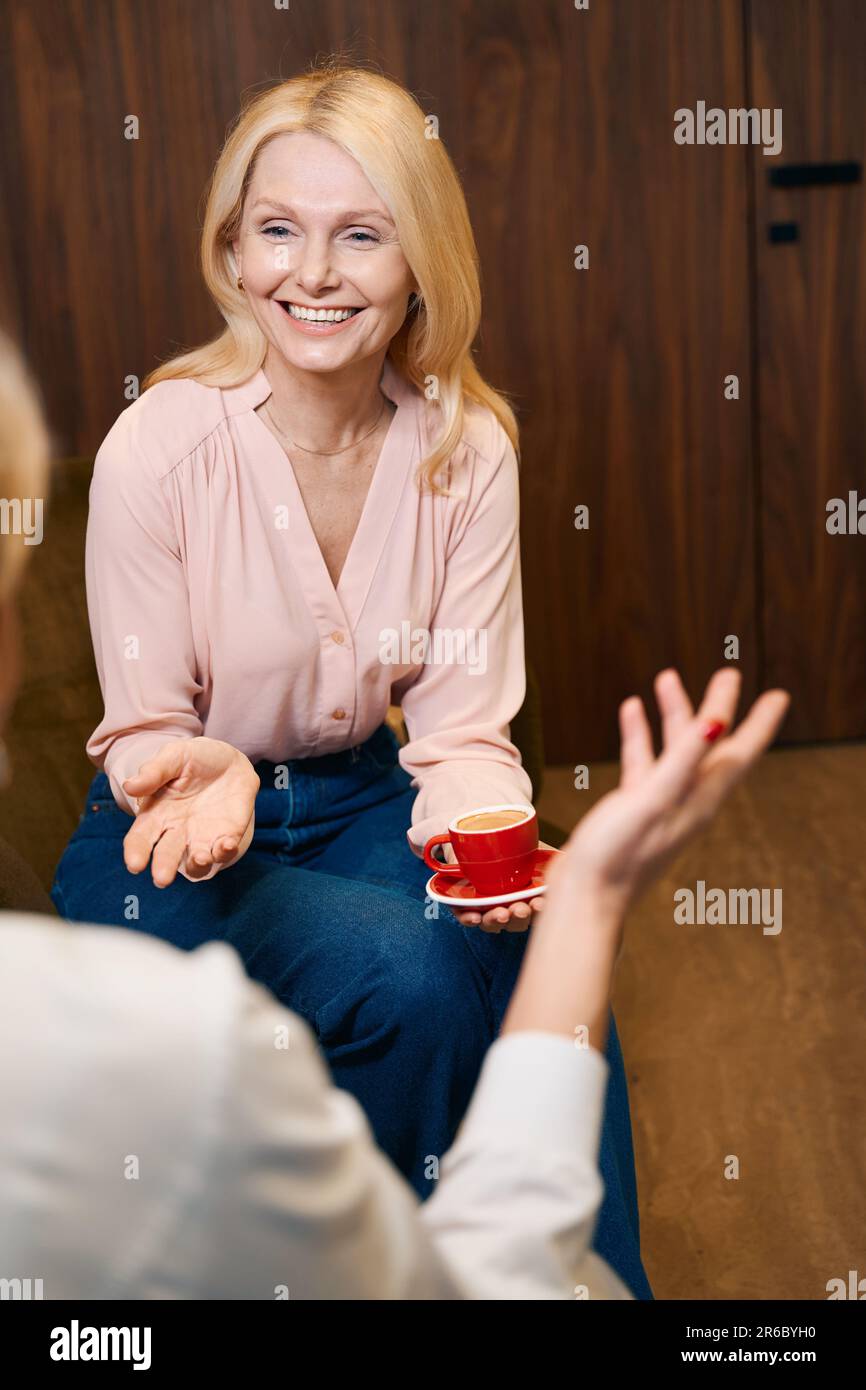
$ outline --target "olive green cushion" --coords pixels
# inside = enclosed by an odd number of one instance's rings
[[[49,896],[31,868],[8,843],[0,838],[0,912],[11,911],[55,915],[55,908]]]
[[[84,579],[84,545],[92,459],[72,459],[56,466],[50,503],[45,512],[43,543],[32,548],[17,600],[24,654],[21,687],[5,736],[12,767],[12,786],[0,792],[0,836],[30,865],[46,891],[50,888],[56,864],[76,825],[94,769],[84,752],[85,742],[102,717],[102,702],[95,668],[87,618]]]

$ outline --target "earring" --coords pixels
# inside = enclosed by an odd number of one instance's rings
[[[244,282],[242,278],[238,276],[237,283],[237,289],[243,292],[245,287],[244,286]]]

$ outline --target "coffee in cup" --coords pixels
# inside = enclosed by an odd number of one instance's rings
[[[494,830],[519,823],[527,818],[527,813],[523,811],[508,810],[475,813],[457,821],[457,829],[461,831]]]

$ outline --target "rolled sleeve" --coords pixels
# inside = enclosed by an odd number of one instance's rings
[[[467,493],[453,513],[444,584],[432,622],[432,658],[400,699],[409,738],[398,758],[418,789],[407,837],[417,855],[431,835],[445,830],[449,821],[461,811],[488,804],[514,802],[532,804],[532,784],[509,734],[510,724],[523,703],[526,687],[519,537],[519,474],[515,452],[503,429],[497,424],[493,462],[471,450],[465,474]]]
[[[177,533],[157,470],[139,446],[135,430],[124,411],[97,453],[91,486],[85,555],[87,602],[94,653],[104,704],[104,716],[86,744],[89,759],[106,772],[117,804],[133,816],[138,809],[123,791],[122,783],[171,738],[196,738],[203,730],[194,702],[202,689],[197,680],[187,583]]]
[[[497,1039],[487,1054],[474,1095],[455,1142],[442,1162],[439,1187],[422,1209],[421,1218],[433,1234],[441,1257],[458,1270],[470,1297],[494,1299],[630,1299],[630,1292],[610,1267],[590,1247],[604,1188],[597,1164],[608,1067],[603,1055],[593,1048],[578,1048],[570,1039],[543,1032],[519,1032]]]

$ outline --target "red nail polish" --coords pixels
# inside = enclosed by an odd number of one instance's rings
[[[724,731],[726,727],[725,721],[713,720],[706,723],[703,732],[703,736],[706,741],[710,743],[715,742]]]

